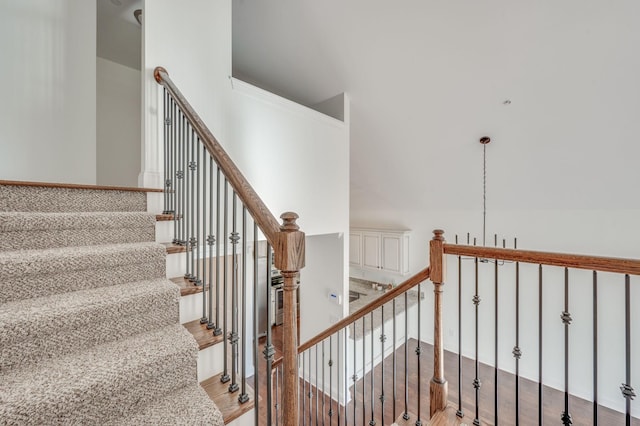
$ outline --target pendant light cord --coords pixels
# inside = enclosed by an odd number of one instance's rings
[[[487,145],[483,143],[483,246],[486,246],[486,210],[487,212],[486,203],[486,190],[487,172],[486,149]]]

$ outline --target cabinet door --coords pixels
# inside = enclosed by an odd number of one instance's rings
[[[350,233],[349,238],[349,262],[351,266],[358,267],[362,266],[362,233]]]
[[[381,234],[382,242],[381,265],[384,270],[392,272],[401,273],[402,271],[402,236],[394,234]]]
[[[363,263],[363,267],[376,269],[380,268],[380,233],[373,233],[363,232],[362,235],[363,242],[362,243],[363,250],[362,251]]]

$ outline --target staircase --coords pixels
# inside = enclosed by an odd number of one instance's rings
[[[156,214],[147,213],[147,194],[142,190],[0,182],[0,424],[39,425],[43,424],[158,425],[224,425],[221,412],[197,381],[198,345],[191,333],[179,323],[180,287],[166,278],[167,247],[155,242]]]

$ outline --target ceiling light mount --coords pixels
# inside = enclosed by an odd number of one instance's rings
[[[142,26],[142,9],[136,9],[133,13],[134,17],[140,26],[141,24]]]
[[[484,136],[480,138],[479,142],[483,145],[489,144],[491,141],[490,137],[486,136]]]

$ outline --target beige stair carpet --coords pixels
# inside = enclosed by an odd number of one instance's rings
[[[140,192],[110,191],[0,185],[0,425],[223,425],[222,414],[197,383],[196,368],[198,349],[193,338],[178,321],[179,288],[165,277],[165,247],[154,242],[154,216],[146,212],[146,195]]]

